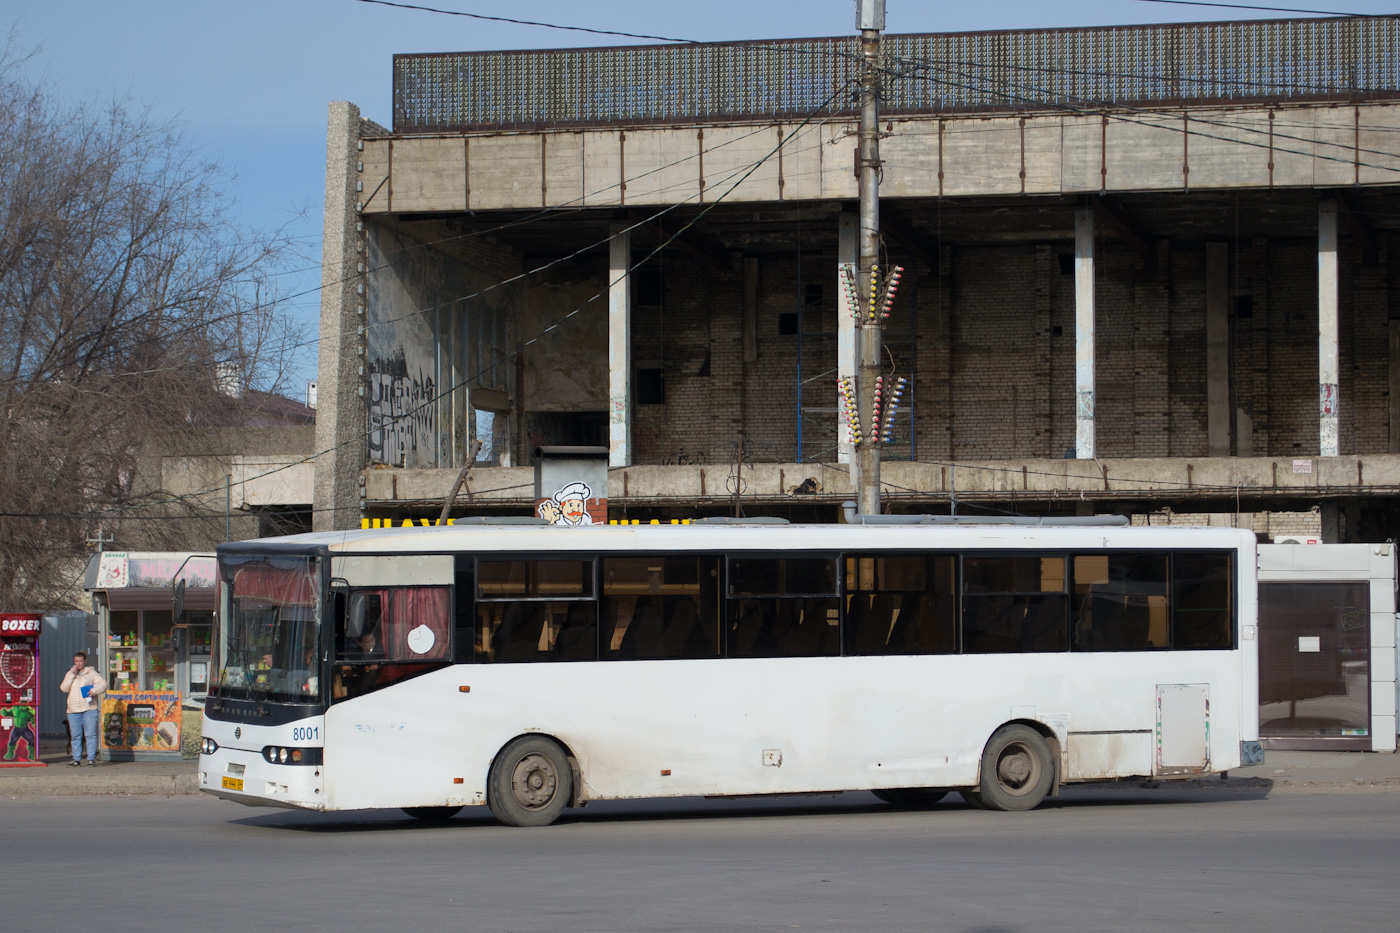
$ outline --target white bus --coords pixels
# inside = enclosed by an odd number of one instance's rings
[[[591,800],[684,796],[748,796],[869,790],[897,806],[926,805],[955,789],[975,807],[1028,810],[1069,782],[1203,775],[1258,760],[1255,539],[1249,531],[1016,525],[712,523],[564,528],[481,521],[447,527],[319,533],[220,546],[220,596],[215,680],[204,713],[200,789],[238,803],[329,811],[397,807],[424,819],[447,819],[464,806],[485,805],[507,825],[542,825]]]

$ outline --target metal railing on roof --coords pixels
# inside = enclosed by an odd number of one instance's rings
[[[918,113],[1162,105],[1215,102],[1353,100],[1400,94],[1400,16],[1357,17],[886,36],[885,113]],[[394,57],[394,133],[403,134],[570,125],[673,123],[802,118],[828,101],[835,112],[850,111],[858,65],[856,37],[532,51],[411,54]]]

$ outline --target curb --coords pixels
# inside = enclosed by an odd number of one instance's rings
[[[7,776],[0,784],[0,799],[27,796],[168,796],[194,794],[198,793],[198,777],[195,772],[172,775],[133,775],[94,781],[80,780],[56,780],[48,775],[23,775]]]

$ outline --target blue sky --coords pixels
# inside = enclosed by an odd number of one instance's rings
[[[247,0],[234,4],[187,0],[9,0],[0,11],[0,26],[18,25],[20,45],[39,49],[29,69],[71,100],[123,98],[184,125],[188,141],[237,175],[235,193],[243,222],[259,228],[284,227],[305,247],[309,260],[284,278],[291,291],[311,291],[292,303],[313,337],[317,318],[326,105],[333,100],[353,100],[369,118],[390,124],[391,60],[393,53],[628,44],[627,40],[394,9],[348,0]],[[854,0],[707,0],[685,3],[650,0],[515,0],[511,4],[451,0],[423,0],[426,6],[707,41],[849,34],[854,28]],[[911,0],[887,0],[889,32],[924,32],[1256,18],[1284,15],[1121,0],[992,0],[958,4]],[[1367,0],[1285,2],[1279,5],[1364,13],[1394,12],[1395,5]],[[303,380],[314,377],[315,355],[308,354],[288,394],[299,395]]]

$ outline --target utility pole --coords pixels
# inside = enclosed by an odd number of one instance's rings
[[[880,444],[882,439],[877,382],[881,369],[883,319],[876,305],[875,285],[879,260],[879,69],[881,65],[881,33],[884,28],[885,0],[856,0],[857,20],[861,44],[861,115],[858,141],[859,189],[859,287],[857,291],[860,304],[853,309],[857,315],[858,365],[856,391],[858,411],[869,427],[864,436],[856,439],[859,468],[858,510],[861,515],[875,515],[881,512]]]

